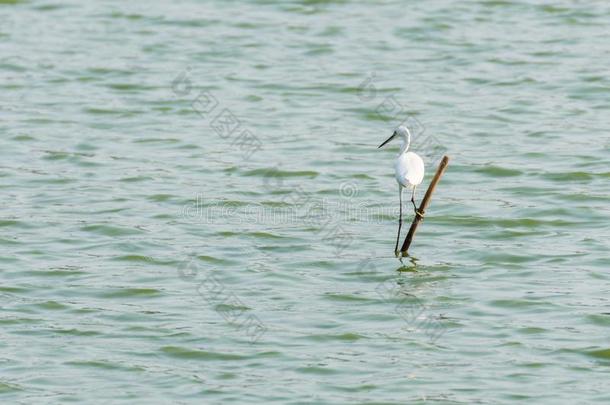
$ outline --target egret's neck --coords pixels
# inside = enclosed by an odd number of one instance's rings
[[[400,152],[399,154],[403,154],[407,152],[409,148],[411,140],[410,141],[410,136],[408,136],[404,138],[403,137]]]

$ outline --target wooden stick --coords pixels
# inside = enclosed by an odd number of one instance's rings
[[[412,242],[413,238],[421,220],[423,219],[423,215],[430,201],[432,194],[434,191],[449,162],[449,157],[445,155],[442,159],[422,201],[418,210],[422,215],[416,214],[414,218],[408,233],[401,248],[401,256],[404,256],[407,252]]]

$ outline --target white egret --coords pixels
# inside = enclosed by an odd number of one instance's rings
[[[424,173],[424,164],[422,158],[414,152],[408,152],[411,140],[411,135],[409,130],[404,126],[399,126],[387,140],[381,144],[378,148],[382,147],[391,141],[396,138],[400,138],[402,142],[401,148],[395,163],[395,177],[398,183],[399,189],[400,213],[398,232],[395,250],[395,254],[399,255],[398,248],[402,223],[402,196],[403,188],[412,188],[412,194],[411,201],[413,204],[415,215],[424,216],[417,209],[414,198],[416,187],[423,181]]]

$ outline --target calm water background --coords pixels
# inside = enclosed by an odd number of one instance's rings
[[[610,220],[610,77],[609,4],[604,1],[370,1],[191,1],[161,2],[0,0],[0,399],[2,403],[280,403],[284,404],[425,403],[609,403],[610,341]],[[440,153],[452,158],[404,265],[393,257],[398,200],[392,161],[397,148],[375,149],[402,119],[417,127],[414,149],[426,157],[427,183]],[[241,122],[231,135],[213,119],[225,109]],[[260,141],[258,150],[250,149],[244,139]]]

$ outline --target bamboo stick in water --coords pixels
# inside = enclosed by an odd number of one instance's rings
[[[414,218],[408,233],[401,248],[401,256],[405,256],[411,244],[417,229],[429,203],[432,195],[449,162],[449,157],[445,155],[442,159],[420,205],[418,211],[423,215],[416,214]]]

